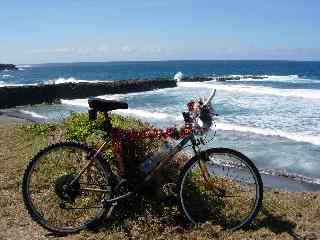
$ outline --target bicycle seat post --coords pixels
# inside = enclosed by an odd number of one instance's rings
[[[112,127],[111,120],[110,122],[109,112],[103,112],[104,114],[105,119],[104,126],[104,130],[107,132],[109,132]]]
[[[90,98],[88,99],[89,111],[89,116],[90,120],[96,120],[97,116],[97,112],[103,112],[105,119],[104,125],[104,129],[108,134],[112,127],[111,120],[110,122],[109,112],[113,110],[120,109],[128,109],[128,104],[124,102],[113,100],[108,100],[96,98]]]

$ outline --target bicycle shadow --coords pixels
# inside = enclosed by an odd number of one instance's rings
[[[274,214],[264,207],[262,207],[261,212],[264,216],[262,219],[256,219],[255,224],[251,226],[250,227],[251,230],[258,230],[262,228],[267,228],[273,232],[273,233],[278,234],[286,233],[290,235],[294,240],[301,240],[305,238],[297,234],[294,230],[296,226],[297,226],[295,222],[289,220],[284,218],[284,216]]]
[[[177,231],[186,232],[192,228],[179,212],[167,214],[170,216],[164,217],[158,217],[165,214],[163,212],[164,207],[176,207],[176,203],[173,199],[172,203],[170,201],[159,203],[162,201],[153,201],[154,199],[148,198],[145,202],[138,198],[127,204],[119,204],[111,218],[106,220],[96,229],[90,229],[94,232],[103,232],[107,235],[111,225],[114,228],[121,227],[128,237],[131,235],[131,226],[128,225],[128,219],[138,219],[139,217],[143,217],[148,213],[154,217],[161,219],[161,224],[172,226]],[[266,207],[262,207],[261,212],[261,216],[255,219],[254,223],[243,230],[258,231],[262,228],[266,228],[278,235],[285,233],[291,236],[293,240],[301,240],[306,238],[295,232],[297,224],[293,221],[287,219],[283,216],[269,211]]]
[[[135,221],[138,223],[148,225],[152,225],[154,220],[156,220],[157,224],[161,224],[163,226],[172,226],[176,229],[183,231],[187,230],[189,227],[188,223],[180,213],[177,207],[177,198],[164,198],[155,200],[156,196],[152,197],[148,196],[147,198],[134,198],[127,202],[118,203],[109,219],[105,218],[102,223],[95,229],[90,229],[91,231],[98,232],[104,232],[108,234],[109,229],[120,228],[130,236],[130,231],[132,227],[130,225],[130,221]]]

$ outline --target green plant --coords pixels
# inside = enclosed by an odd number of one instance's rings
[[[65,121],[66,135],[66,139],[69,140],[77,141],[81,142],[85,142],[88,137],[94,134],[98,134],[98,135],[102,134],[104,128],[103,127],[104,120],[103,116],[99,114],[96,121],[91,121],[87,113],[72,113]]]
[[[23,130],[26,132],[27,132],[32,135],[48,135],[50,131],[51,132],[54,131],[60,126],[56,123],[31,123],[33,124],[22,125],[21,128]]]

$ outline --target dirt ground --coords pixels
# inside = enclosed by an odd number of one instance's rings
[[[169,216],[169,218],[159,218],[148,213],[137,218],[124,220],[120,225],[113,225],[109,228],[102,228],[96,232],[90,232],[84,231],[80,234],[62,237],[58,237],[57,239],[171,239],[310,239],[320,239],[320,193],[292,193],[270,192],[265,194],[264,206],[253,226],[247,230],[241,230],[234,233],[228,233],[223,231],[217,226],[204,225],[192,228],[186,228],[175,220],[176,216]],[[21,177],[28,160],[43,147],[48,144],[48,136],[43,136],[33,137],[17,126],[25,121],[8,117],[0,116],[0,239],[7,240],[56,239],[56,238],[41,227],[32,222],[23,205],[20,187]]]

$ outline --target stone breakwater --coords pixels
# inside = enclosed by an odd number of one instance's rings
[[[117,94],[146,91],[163,88],[177,87],[176,81],[169,79],[153,79],[151,80],[125,80],[115,81],[93,82],[66,83],[56,84],[31,85],[17,86],[12,86],[0,87],[0,109],[8,108],[18,106],[31,104],[50,103],[54,102],[60,99],[74,99],[109,94]]]
[[[61,99],[69,99],[86,98],[91,96],[95,96],[109,94],[114,94],[147,91],[164,88],[176,87],[177,85],[176,81],[170,78],[158,78],[156,79],[128,80],[111,81],[89,82],[50,84],[29,85],[17,86],[6,86],[0,87],[0,109],[30,104],[51,103]],[[222,81],[246,79],[250,78],[255,79],[260,79],[267,78],[266,76],[254,75],[231,76],[198,76],[184,77],[179,81],[188,82],[199,82],[216,80],[214,81]]]

